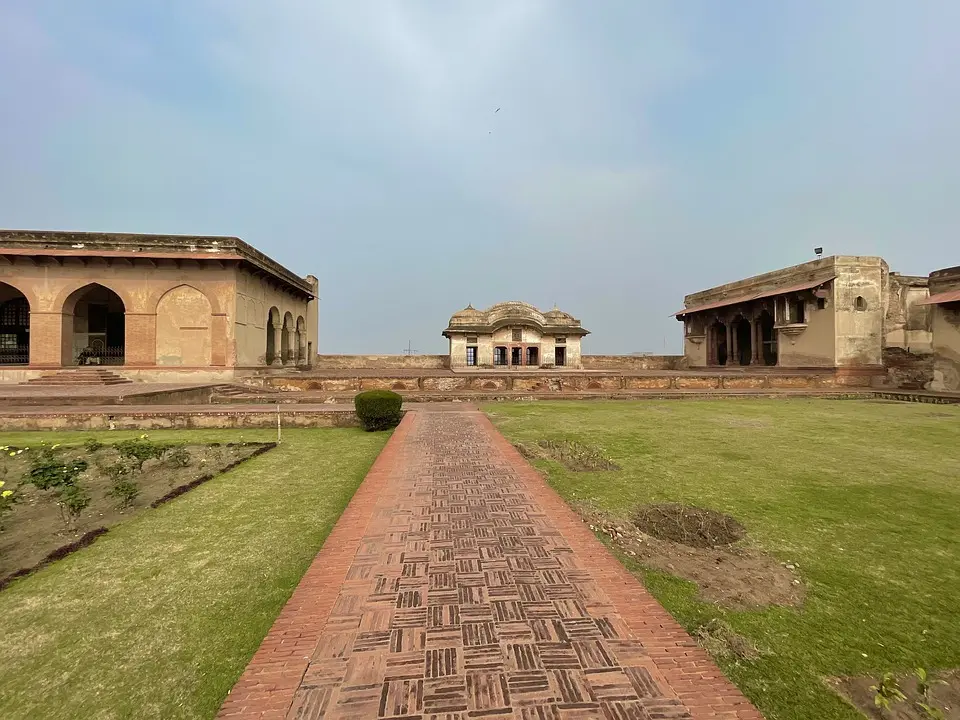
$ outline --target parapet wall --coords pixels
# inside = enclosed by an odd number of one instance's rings
[[[445,355],[317,355],[315,368],[323,370],[348,369],[447,369],[449,365],[449,357]]]
[[[445,355],[317,355],[315,369],[324,370],[370,369],[449,369],[449,357]],[[583,355],[581,358],[583,370],[667,370],[682,369],[686,366],[684,356],[626,355]]]
[[[685,357],[681,355],[666,355],[662,356],[650,355],[582,355],[581,359],[583,370],[672,370],[683,369],[687,366]]]

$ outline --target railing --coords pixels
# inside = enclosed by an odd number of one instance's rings
[[[107,347],[81,352],[77,359],[77,365],[84,365],[122,366],[125,362],[125,347]]]
[[[29,346],[20,346],[15,348],[6,348],[0,349],[0,365],[25,365],[29,364]]]

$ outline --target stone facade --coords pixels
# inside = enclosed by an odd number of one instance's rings
[[[691,367],[720,366],[773,366],[799,368],[840,367],[882,367],[884,349],[891,346],[930,352],[929,313],[921,306],[928,293],[925,280],[890,273],[886,262],[880,257],[834,256],[775,271],[686,296],[683,309],[675,317],[684,322],[685,355]]]
[[[521,302],[503,302],[481,311],[470,306],[454,314],[443,334],[449,341],[450,369],[477,367],[560,367],[581,369],[581,338],[588,333],[574,317],[555,308],[543,314],[534,306]]]
[[[932,315],[934,363],[933,379],[929,386],[931,390],[948,391],[960,391],[960,266],[933,272],[929,278],[930,297],[925,302],[931,309]]]
[[[0,231],[0,378],[17,381],[38,370],[86,364],[115,365],[126,374],[152,380],[232,376],[234,369],[309,364],[317,346],[317,280],[298,276],[236,238],[60,232]]]

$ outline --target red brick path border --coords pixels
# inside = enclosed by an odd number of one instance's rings
[[[287,715],[353,561],[379,498],[389,487],[390,476],[405,463],[406,439],[418,421],[419,412],[408,413],[381,453],[236,685],[231,691],[216,717],[249,720],[283,720]],[[764,720],[761,714],[723,674],[707,654],[594,535],[584,523],[484,415],[477,413],[493,445],[505,458],[575,554],[588,566],[592,577],[646,651],[669,688],[681,700],[695,720]]]
[[[403,449],[404,441],[416,419],[415,413],[407,413],[379,455],[247,667],[220,709],[217,718],[242,718],[246,720],[283,720],[292,702],[324,629],[378,500],[385,487]]]
[[[689,635],[630,572],[618,561],[580,518],[498,430],[485,414],[481,421],[491,434],[494,446],[506,457],[519,476],[527,485],[529,494],[536,500],[575,553],[584,560],[596,582],[607,595],[624,621],[652,658],[663,677],[696,720],[764,720],[762,715],[723,674],[710,657]]]

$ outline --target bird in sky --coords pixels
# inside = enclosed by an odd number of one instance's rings
[[[495,110],[495,114],[499,112],[501,108],[499,107]]]

